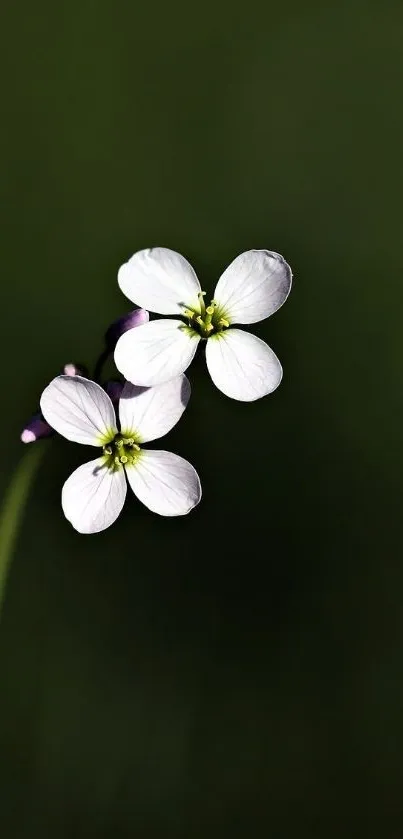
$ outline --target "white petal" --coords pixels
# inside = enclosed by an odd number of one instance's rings
[[[208,339],[206,350],[206,359],[209,372],[214,383],[224,394],[231,398],[241,401],[254,401],[272,392],[280,383],[282,376],[282,367],[276,355],[267,344],[257,337],[241,330],[231,328]]]
[[[177,455],[164,451],[152,451],[142,450],[135,464],[126,469],[127,478],[133,491],[140,501],[152,511],[163,516],[178,516],[187,514],[199,503],[201,496],[201,488],[198,474],[190,463]]]
[[[265,250],[250,250],[239,255],[227,268],[219,279],[214,296],[219,306],[220,312],[230,323],[250,324],[264,319],[271,315],[280,308],[287,298],[291,288],[292,278],[291,268],[280,254]]]
[[[124,386],[119,403],[119,414],[122,434],[135,437],[136,442],[142,443],[157,439],[163,436],[173,428],[179,420],[189,400],[191,390],[189,381],[185,375],[181,375],[163,384],[148,388],[139,387],[128,382]]]
[[[40,403],[42,413],[48,423],[60,434],[69,440],[87,445],[100,446],[112,439],[117,432],[115,413],[111,400],[102,388],[94,382],[82,377],[65,375],[56,377],[43,392]]]
[[[128,262],[121,266],[118,273],[118,283],[123,293],[135,304],[153,312],[166,315],[183,313],[183,307],[199,309],[198,294],[201,290],[199,281],[192,267],[186,259],[178,253],[167,248],[158,247],[141,250],[134,254]]]
[[[102,531],[111,525],[117,518],[123,507],[126,495],[127,485],[123,468],[115,470],[108,469],[103,458],[98,458],[84,464],[75,470],[64,484],[62,491],[62,506],[64,514],[77,531],[84,534]]]
[[[189,330],[181,320],[165,320],[159,319],[130,330],[121,336],[116,346],[114,356],[116,366],[127,380],[135,384],[148,387],[166,382],[182,374],[190,364],[195,354],[200,337]]]

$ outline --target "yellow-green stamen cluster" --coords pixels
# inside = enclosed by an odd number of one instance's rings
[[[200,312],[192,309],[185,309],[184,314],[188,320],[190,328],[199,334],[203,338],[208,338],[213,334],[221,332],[225,328],[229,327],[230,323],[215,300],[211,301],[209,306],[205,307],[204,298],[205,292],[198,293]]]
[[[117,469],[121,468],[125,465],[133,465],[139,456],[140,448],[133,437],[129,437],[118,433],[113,440],[103,447],[103,452],[106,463],[109,468]]]

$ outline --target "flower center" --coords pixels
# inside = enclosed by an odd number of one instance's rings
[[[134,438],[125,436],[121,434],[117,434],[113,441],[103,446],[103,452],[106,464],[111,469],[117,469],[122,468],[125,464],[130,465],[134,464],[140,453],[140,446],[136,443]]]
[[[230,325],[223,311],[215,300],[212,300],[206,308],[204,301],[205,291],[198,294],[200,308],[200,312],[188,308],[184,309],[184,314],[188,321],[188,326],[203,338],[206,339],[215,333],[219,333]]]

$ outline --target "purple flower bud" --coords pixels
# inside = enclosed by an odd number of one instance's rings
[[[54,432],[50,425],[45,421],[40,413],[33,415],[22,431],[20,440],[24,443],[31,443],[36,441],[39,439],[51,436]]]
[[[116,380],[108,380],[103,386],[105,391],[109,396],[113,404],[116,405],[119,400],[124,386],[123,382]]]
[[[87,377],[88,373],[87,368],[83,365],[72,362],[64,365],[63,370],[63,374],[69,376],[82,376]]]
[[[34,442],[42,438],[52,436],[55,432],[45,420],[40,412],[34,414],[24,428],[20,437],[21,441],[26,444]],[[62,370],[62,374],[68,376],[88,376],[87,368],[83,365],[71,362],[65,364]]]
[[[110,352],[113,351],[119,338],[127,331],[148,322],[149,320],[149,314],[147,310],[138,308],[119,318],[112,323],[105,334],[105,342]]]

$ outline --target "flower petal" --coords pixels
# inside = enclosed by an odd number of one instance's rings
[[[118,283],[125,296],[137,305],[154,312],[165,315],[183,313],[183,307],[199,309],[198,294],[201,290],[199,281],[191,265],[181,254],[167,248],[157,247],[137,251],[118,271]]]
[[[65,483],[62,490],[62,506],[64,514],[68,520],[77,531],[83,534],[99,532],[110,526],[117,518],[123,507],[127,490],[127,486],[123,468],[111,469],[106,466],[105,459],[101,457],[86,463],[76,469],[70,476]]]
[[[116,346],[114,357],[116,366],[126,379],[135,384],[148,387],[160,384],[178,376],[186,370],[194,357],[200,337],[178,320],[164,320],[160,319],[145,324],[122,335]]]
[[[153,451],[141,450],[140,456],[136,460],[135,464],[125,469],[129,483],[133,491],[140,501],[153,512],[163,516],[179,516],[187,514],[199,503],[201,496],[201,487],[198,475],[194,468],[189,462],[175,454],[165,451]]]
[[[229,329],[208,339],[206,350],[206,358],[207,366],[214,384],[228,397],[241,401],[254,401],[268,394],[277,388],[282,378],[282,367],[276,355],[267,344],[257,337],[242,330],[234,329]]]
[[[117,432],[115,413],[111,400],[102,387],[90,380],[77,376],[57,376],[45,389],[42,395],[40,404],[42,413],[46,421],[60,434],[69,440],[88,445],[101,446],[112,439]]]
[[[122,435],[133,436],[138,443],[142,443],[157,439],[165,435],[176,425],[185,409],[189,400],[191,391],[190,384],[186,376],[182,374],[169,381],[151,388],[139,387],[128,382],[125,384],[119,403],[119,412]]]
[[[250,250],[241,254],[229,265],[220,278],[215,290],[214,297],[218,304],[220,312],[230,323],[250,324],[265,319],[281,307],[290,292],[292,280],[292,270],[281,255],[267,250]]]

